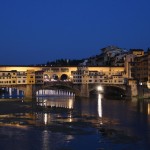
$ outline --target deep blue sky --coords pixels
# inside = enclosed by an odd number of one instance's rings
[[[111,45],[115,45],[119,47],[128,49],[133,48],[143,48],[145,51],[150,45],[150,0],[0,0],[0,55],[1,53],[0,61],[0,65],[3,64],[30,64],[45,63],[45,62],[61,58],[80,59],[99,54],[101,48]]]

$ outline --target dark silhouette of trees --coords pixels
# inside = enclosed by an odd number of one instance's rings
[[[45,64],[48,66],[61,66],[59,67],[66,66],[77,66],[85,60],[83,59],[79,60],[75,59],[72,60],[68,59],[58,59],[54,61],[49,61]]]

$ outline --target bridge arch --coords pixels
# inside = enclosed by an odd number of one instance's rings
[[[120,97],[121,98],[125,96],[126,94],[126,90],[125,86],[119,85],[100,85],[102,86],[102,90],[100,91],[98,91],[98,85],[94,86],[90,88],[89,89],[89,94],[91,95],[100,93],[104,95],[104,97],[109,98],[113,98],[111,97],[115,98],[115,97],[119,98]]]
[[[57,74],[53,74],[51,80],[52,82],[54,80],[55,81],[59,80],[59,76]]]
[[[65,82],[61,81],[63,82],[59,81],[55,81],[57,82],[50,82],[46,84],[42,85],[37,86],[39,85],[37,85],[34,92],[36,93],[37,91],[42,90],[47,90],[45,89],[50,90],[58,90],[67,91],[71,92],[75,94],[75,96],[79,96],[80,94],[80,90],[77,88],[75,88],[71,85],[73,84],[69,82]]]
[[[63,74],[60,76],[60,80],[63,81],[67,81],[68,79],[68,75],[67,74]]]
[[[50,74],[49,76],[46,72],[44,75],[44,82],[50,82]]]

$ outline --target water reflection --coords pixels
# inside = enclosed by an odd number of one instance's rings
[[[45,109],[40,109],[32,110],[27,113],[11,113],[0,115],[0,149],[5,149],[6,145],[8,149],[13,149],[11,148],[18,150],[22,147],[22,149],[39,149],[46,150],[51,149],[55,150],[60,149],[79,149],[77,150],[86,149],[111,149],[113,150],[128,149],[132,150],[137,149],[148,149],[147,146],[149,145],[150,135],[150,100],[140,100],[134,99],[130,101],[108,100],[103,98],[101,94],[99,94],[98,97],[88,98],[77,98],[76,100],[74,96],[63,96],[37,97],[35,107]],[[100,124],[108,129],[112,129],[106,131],[111,131],[111,134],[101,134],[97,131],[99,131]],[[9,138],[10,134],[15,142],[16,141],[15,145],[10,145],[5,144],[10,142],[12,138]],[[71,147],[65,147],[66,145]],[[13,132],[14,130],[18,132]],[[17,146],[20,144],[22,146]],[[0,108],[2,108],[1,104]]]
[[[51,123],[52,120],[53,122],[53,120],[50,113],[41,112],[37,112],[33,115],[35,115],[35,119],[36,125],[40,126],[41,125],[47,125]]]
[[[137,108],[139,112],[144,113],[147,115],[150,115],[150,100],[148,99],[144,99],[146,100],[141,100],[137,101],[139,100],[136,101],[137,105]]]
[[[64,90],[58,90],[60,89],[56,90],[42,89],[40,91],[39,89],[36,93],[36,96],[39,96],[37,97],[42,96],[75,96],[75,94],[73,92]]]
[[[69,110],[73,110],[74,106],[75,97],[73,96],[65,97],[67,96],[63,97],[52,96],[50,97],[36,97],[36,102],[37,106],[39,106],[43,108],[57,108],[55,109],[64,108]],[[35,113],[36,121],[41,124],[45,123],[43,124],[47,125],[51,123],[51,122],[55,120],[55,117],[59,118],[62,117],[61,113],[58,113],[56,116],[53,114],[45,112],[44,113],[38,112]],[[71,112],[67,114],[66,115],[67,119],[68,117],[69,122],[72,122],[72,114]]]
[[[98,105],[97,103],[98,109],[98,114],[100,121],[101,126],[103,124],[102,117],[103,117],[102,114],[102,94],[98,94]]]
[[[150,103],[148,103],[148,115],[150,115]]]
[[[44,113],[44,124],[46,125],[48,121],[48,114],[46,113]]]
[[[7,98],[11,98],[9,99],[14,98],[23,98],[24,96],[24,92],[21,90],[15,88],[5,87],[7,88],[2,88],[2,92],[0,94],[0,98],[5,98],[3,99]]]
[[[42,106],[49,107],[47,106],[53,107],[64,108],[73,109],[74,105],[74,102],[75,98],[73,97],[36,97],[36,101],[37,105]]]
[[[28,125],[32,125],[35,124],[35,118],[33,114],[31,113],[14,113],[10,114],[0,115],[0,126],[7,126],[14,127],[18,128],[27,129]]]
[[[42,133],[42,139],[43,141],[42,150],[49,150],[49,134],[47,130],[44,130]]]
[[[102,117],[102,94],[98,94],[98,114],[101,119]]]

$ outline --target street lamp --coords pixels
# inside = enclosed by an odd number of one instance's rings
[[[99,85],[97,88],[98,93],[99,92],[103,92],[103,87]]]
[[[143,83],[141,82],[139,82],[141,92],[140,90],[140,92],[142,97],[144,97],[144,92]]]

